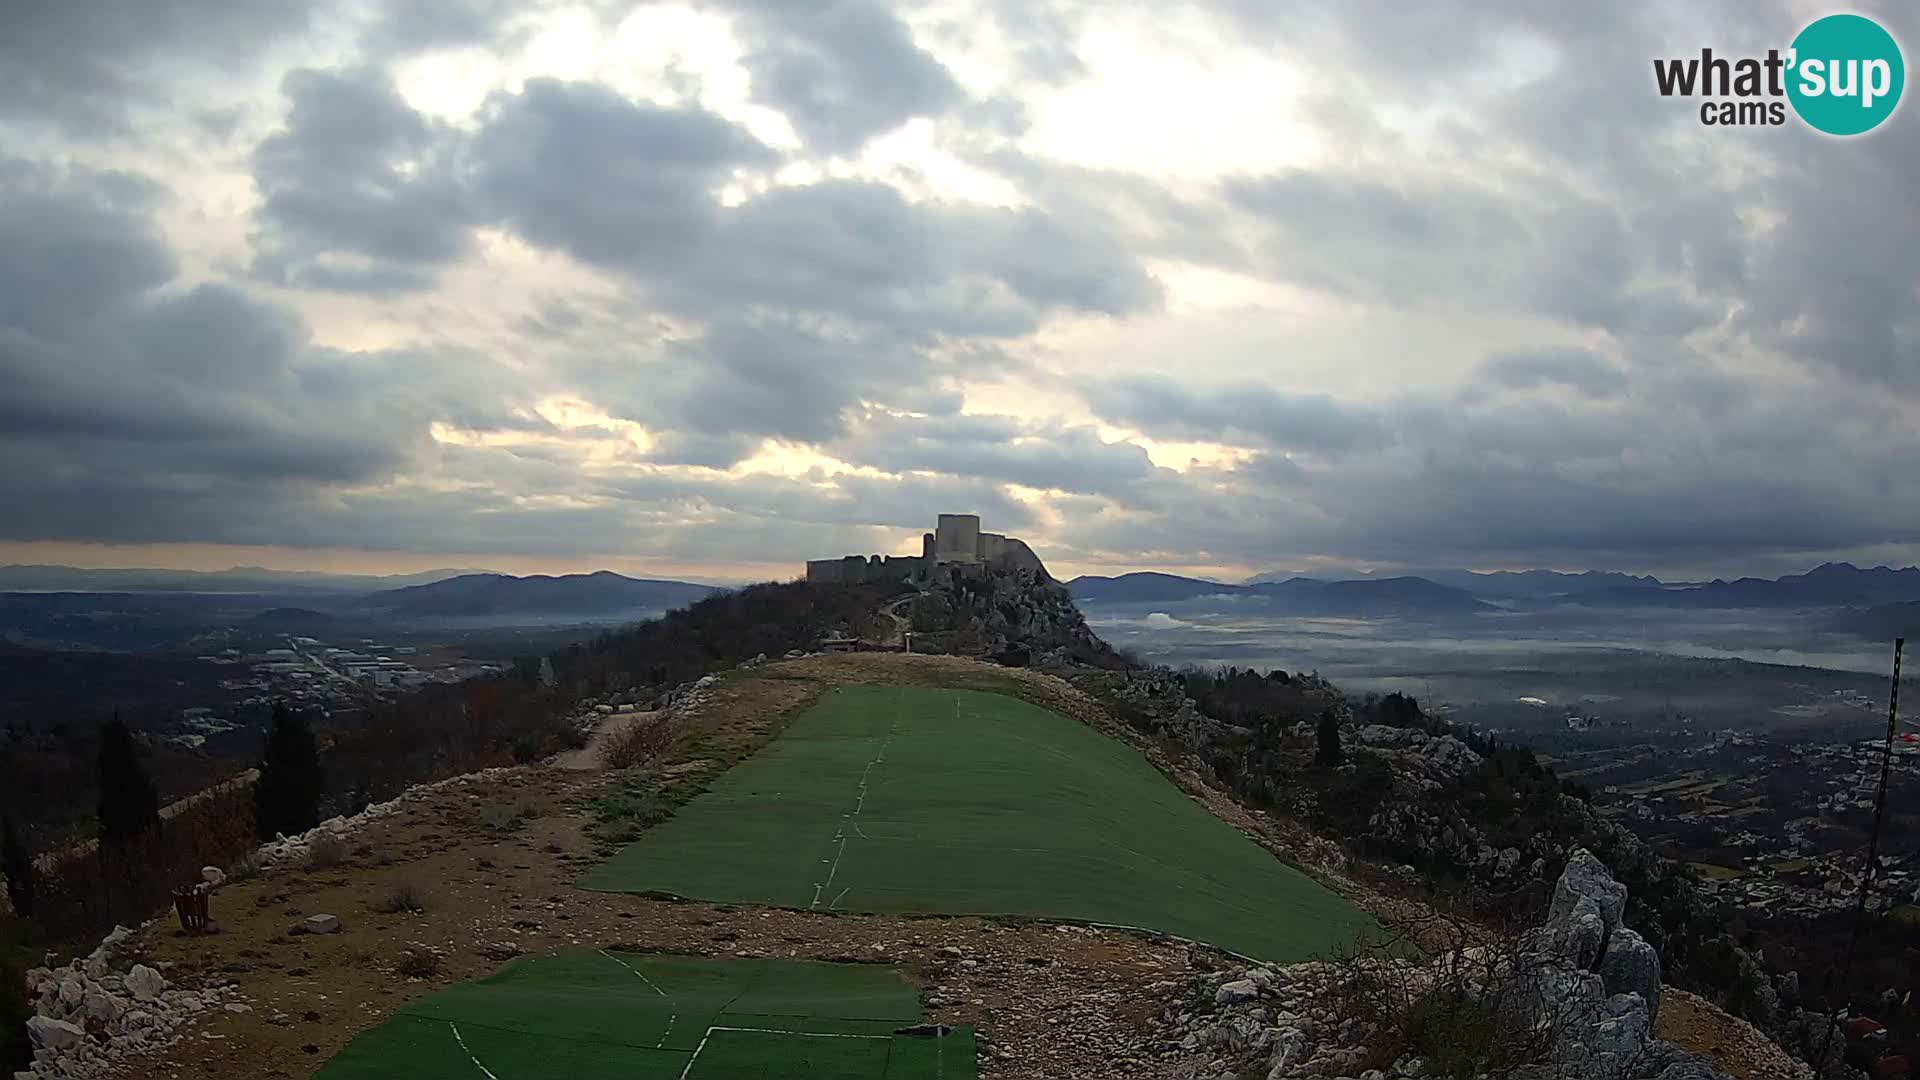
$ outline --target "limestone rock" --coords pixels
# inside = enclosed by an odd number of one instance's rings
[[[1609,935],[1620,924],[1627,898],[1626,887],[1613,879],[1604,864],[1583,847],[1569,855],[1565,869],[1556,884],[1549,909],[1548,920],[1550,924],[1563,920],[1574,912],[1581,897],[1592,899]]]
[[[1215,1001],[1219,1004],[1232,1004],[1253,1000],[1259,996],[1259,989],[1251,979],[1239,979],[1222,984],[1215,993]]]
[[[324,934],[338,932],[341,928],[341,921],[337,915],[323,913],[307,916],[301,925],[308,934]]]
[[[72,1046],[81,1041],[85,1034],[82,1028],[65,1021],[36,1016],[29,1019],[26,1025],[34,1043],[38,1047],[57,1050]]]
[[[167,987],[166,980],[154,969],[142,964],[137,964],[128,973],[125,979],[126,990],[138,1001],[147,1002],[156,1000]]]
[[[1609,994],[1636,993],[1645,1002],[1650,1020],[1657,1017],[1662,993],[1660,957],[1655,949],[1638,933],[1625,926],[1613,931],[1597,969]]]

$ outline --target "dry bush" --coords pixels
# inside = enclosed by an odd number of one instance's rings
[[[603,740],[601,750],[603,760],[609,769],[623,770],[647,765],[657,760],[671,747],[675,734],[673,723],[665,718],[656,718],[650,721],[632,721],[607,735]]]
[[[439,975],[444,969],[444,960],[438,953],[423,947],[415,946],[408,949],[396,962],[395,969],[398,974],[408,977],[429,978]]]
[[[1336,1024],[1351,1020],[1368,1029],[1369,1067],[1384,1068],[1409,1051],[1424,1058],[1433,1076],[1451,1078],[1504,1073],[1552,1061],[1556,1048],[1581,1020],[1573,1003],[1540,994],[1540,977],[1557,963],[1540,951],[1527,931],[1518,927],[1485,928],[1454,914],[1431,911],[1398,913],[1383,920],[1385,932],[1335,950],[1331,991],[1322,1000],[1323,1020]]]
[[[228,865],[226,872],[226,882],[231,883],[243,882],[257,877],[262,869],[258,850],[252,850],[243,854]]]
[[[500,803],[490,803],[480,808],[477,815],[480,824],[491,831],[500,832],[510,831],[522,825],[521,816],[514,807]]]
[[[411,882],[402,882],[393,886],[382,900],[376,905],[375,910],[383,914],[416,913],[426,909],[426,896]]]
[[[326,869],[335,867],[341,864],[347,856],[347,846],[340,838],[324,832],[309,843],[304,865],[309,869]]]

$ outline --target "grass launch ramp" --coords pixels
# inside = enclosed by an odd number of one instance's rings
[[[358,1036],[319,1072],[315,1080],[417,1080],[421,1077],[526,1080],[566,1077],[595,1080],[969,1080],[976,1076],[974,1038],[969,1028],[907,1035],[921,1017],[916,991],[889,966],[772,960],[710,959],[577,949],[550,956],[520,958],[489,978],[454,986],[405,1007],[385,1023]]]
[[[1289,962],[1321,954],[1373,925],[1364,914],[1195,804],[1129,747],[1076,722],[1011,697],[976,691],[889,687],[838,687],[759,753],[736,766],[672,817],[584,877],[582,887],[603,891],[656,892],[694,899],[820,910],[1038,916],[1146,928],[1200,940],[1264,960]]]

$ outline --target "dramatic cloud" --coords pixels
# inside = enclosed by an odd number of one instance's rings
[[[279,283],[329,289],[382,292],[426,288],[433,270],[466,253],[471,216],[450,169],[445,138],[409,107],[381,72],[364,70],[333,72],[298,70],[286,75],[282,88],[290,104],[286,128],[262,142],[254,155],[255,179],[261,193],[254,270]]]
[[[1133,0],[503,2],[212,5],[32,2],[0,23],[0,431],[0,541],[268,544],[415,553],[790,568],[819,553],[909,549],[937,511],[974,510],[1070,571],[1162,566],[1237,572],[1313,564],[1689,567],[1729,574],[1868,551],[1901,562],[1920,555],[1920,215],[1920,145],[1910,104],[1872,136],[1832,140],[1798,125],[1717,129],[1651,87],[1653,58],[1783,46],[1810,14],[1786,4],[1356,3],[1304,6],[1222,0],[1174,11]],[[1866,9],[1905,41],[1920,41],[1917,9],[1889,2]]]
[[[758,100],[782,112],[810,146],[829,153],[846,153],[915,116],[938,114],[962,100],[962,91],[946,68],[915,41],[906,23],[878,0],[838,0],[817,4],[797,4],[779,0],[735,0],[739,26],[749,50],[744,60]]]

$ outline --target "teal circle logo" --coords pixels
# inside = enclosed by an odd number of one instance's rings
[[[1831,135],[1846,136],[1865,133],[1885,121],[1897,107],[1904,85],[1904,62],[1897,41],[1872,19],[1852,14],[1835,14],[1818,19],[1801,30],[1792,43],[1788,96],[1798,116],[1817,130]]]

